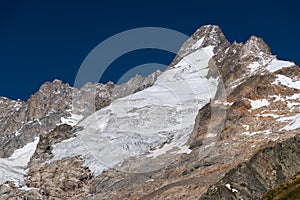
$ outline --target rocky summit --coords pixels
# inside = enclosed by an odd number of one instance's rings
[[[297,199],[297,184],[289,183],[300,173],[300,70],[295,63],[278,59],[261,37],[251,36],[245,43],[228,42],[220,28],[214,25],[207,25],[200,28],[185,42],[172,62],[164,72],[158,71],[147,77],[136,76],[120,86],[110,82],[105,84],[95,83],[88,83],[79,90],[57,80],[44,83],[37,92],[26,101],[8,99],[4,97],[0,97],[0,199],[156,199],[238,199],[248,200],[265,198],[276,199],[275,191],[280,191],[281,186],[286,187],[285,193],[286,199]],[[288,190],[292,192],[289,198]]]

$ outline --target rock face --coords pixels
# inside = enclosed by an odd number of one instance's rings
[[[91,178],[89,170],[81,167],[83,162],[79,157],[75,157],[73,158],[63,159],[63,160],[49,164],[44,164],[33,167],[29,169],[27,177],[25,180],[25,184],[27,187],[20,188],[12,183],[4,184],[0,186],[0,195],[1,199],[41,199],[39,200],[48,199],[75,199],[79,196],[83,195],[88,194],[89,189],[88,182]]]
[[[214,51],[216,53],[220,52],[226,49],[230,44],[222,32],[219,26],[213,25],[205,25],[198,29],[183,45],[172,62],[168,68],[172,68],[175,65],[183,58],[187,55],[197,50],[198,49],[203,48],[209,46],[215,46]]]
[[[260,199],[266,192],[290,178],[300,171],[300,162],[299,158],[300,150],[300,136],[298,135],[274,146],[268,147],[258,152],[247,162],[241,163],[235,168],[231,170],[219,181],[208,189],[207,193],[200,198],[204,200],[212,199],[210,200],[221,199]]]
[[[22,147],[26,144],[33,141],[35,137],[56,127],[56,124],[60,123],[60,118],[68,115],[66,110],[70,109],[72,93],[72,88],[67,84],[63,84],[59,81],[56,80],[51,83],[47,82],[41,86],[39,91],[36,94],[32,95],[28,101],[20,103],[12,110],[10,115],[3,119],[0,128],[0,136],[2,140],[0,154],[1,157],[8,157],[12,154],[14,150]]]
[[[171,69],[179,72],[182,60],[192,57],[191,69],[182,69],[181,74],[175,74],[178,79],[198,69],[197,62],[206,59],[193,56],[212,47],[212,52],[206,68],[201,70],[207,70],[206,80],[217,80],[216,93],[212,98],[196,110],[197,117],[193,118],[194,128],[188,136],[184,151],[180,148],[175,154],[171,146],[176,138],[172,134],[160,133],[159,136],[166,134],[168,140],[144,154],[131,157],[118,164],[118,168],[106,170],[97,176],[87,166],[97,167],[92,160],[85,160],[85,155],[76,155],[52,161],[56,146],[64,146],[66,152],[79,147],[77,143],[67,143],[76,139],[82,130],[94,130],[105,126],[86,121],[88,116],[98,110],[105,112],[105,108],[114,102],[122,102],[122,98],[152,87],[162,73],[156,72],[145,78],[137,75],[123,85],[88,83],[79,90],[73,88],[57,80],[45,83],[27,102],[15,101],[4,98],[0,98],[0,135],[1,141],[0,162],[5,164],[11,155],[39,136],[39,141],[27,167],[24,182],[19,185],[13,180],[7,180],[7,183],[0,185],[0,199],[259,199],[268,191],[300,172],[300,139],[299,135],[300,121],[300,71],[294,63],[279,60],[272,54],[267,44],[260,38],[253,36],[244,43],[229,43],[218,26],[208,25],[200,28],[183,45],[178,54],[165,73],[170,73]],[[173,161],[158,169],[142,173],[128,173],[126,169],[142,163],[164,162],[171,157]],[[140,144],[142,140],[132,140],[130,144],[124,147],[125,151]],[[111,133],[112,140],[119,140],[122,133]],[[147,112],[142,113],[146,124],[151,122]],[[122,121],[125,117],[115,118],[117,126],[123,126]],[[154,111],[159,112],[169,105],[163,104],[164,108],[159,108]],[[152,156],[156,149],[160,154]],[[132,111],[132,116],[136,117],[133,112],[144,107]]]

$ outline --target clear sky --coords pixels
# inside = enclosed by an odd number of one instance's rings
[[[299,64],[300,58],[299,50],[300,44],[299,36],[300,32],[300,2],[295,0],[271,1],[234,1],[230,0],[224,1],[200,1],[177,0],[167,1],[162,0],[140,1],[87,1],[8,1],[1,0],[0,5],[0,95],[15,99],[19,98],[25,100],[38,90],[39,86],[44,82],[60,79],[67,83],[73,84],[78,69],[84,59],[91,50],[101,42],[111,36],[125,30],[140,27],[150,26],[170,28],[181,32],[190,35],[199,27],[206,24],[216,24],[220,26],[229,41],[245,42],[251,35],[260,36],[268,43],[272,50],[280,59],[292,60]],[[103,81],[113,80],[121,76],[116,72],[123,73],[132,66],[149,62],[168,64],[175,55],[157,50],[141,50],[123,56],[111,65]]]

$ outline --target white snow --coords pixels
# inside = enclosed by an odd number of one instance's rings
[[[154,85],[137,93],[115,100],[108,106],[98,111],[81,121],[78,125],[85,129],[77,133],[77,137],[70,141],[66,141],[55,145],[53,150],[54,158],[49,162],[71,156],[81,155],[85,161],[84,165],[88,167],[96,176],[104,170],[118,165],[127,158],[144,154],[148,152],[147,157],[153,159],[167,152],[171,152],[171,154],[186,153],[190,153],[189,148],[185,145],[194,126],[195,118],[199,109],[207,103],[214,97],[217,87],[218,80],[213,78],[207,79],[206,76],[208,72],[208,62],[213,55],[213,46],[203,48],[199,49],[188,55],[172,68],[160,75]],[[150,149],[156,149],[151,152]]]
[[[241,76],[243,77],[237,79],[231,83],[231,88],[233,89],[240,85],[242,82],[243,84],[244,78],[245,80],[245,75]]]
[[[204,147],[207,148],[211,147],[215,145],[215,142],[213,142],[209,144]]]
[[[22,133],[23,126],[22,124],[22,127],[18,130],[15,132],[15,136],[18,136],[22,134],[23,132]]]
[[[275,121],[278,121],[283,122],[290,121],[294,120],[297,116],[298,115],[294,116],[289,116],[280,118]]]
[[[37,145],[39,141],[39,137],[36,137],[34,141],[30,143],[29,143],[22,148],[15,150],[13,154],[8,158],[0,158],[0,184],[2,184],[6,182],[7,181],[11,181],[16,182],[16,184],[22,185],[24,180],[25,170],[26,167],[31,157],[34,153]]]
[[[189,146],[185,145],[179,147],[180,149],[179,150],[177,145],[176,144],[176,143],[165,144],[162,148],[158,148],[152,151],[150,151],[150,154],[146,155],[146,157],[150,157],[155,158],[168,152],[168,153],[175,154],[181,154],[185,153],[187,154],[191,153],[192,150],[189,149]]]
[[[275,98],[273,101],[273,102],[284,101],[286,100],[280,96],[282,95],[278,94],[280,95],[273,95],[269,97],[271,98]]]
[[[239,191],[231,187],[231,185],[227,183],[225,186],[234,193],[237,193]]]
[[[294,130],[300,127],[300,114],[297,114],[297,115],[289,117],[282,118],[277,121],[291,121],[289,120],[293,121],[287,125],[283,128],[280,130]]]
[[[286,61],[284,61],[275,59],[273,60],[272,60],[270,64],[267,66],[267,70],[270,72],[274,72],[283,68],[290,67],[294,65],[294,63]]]
[[[300,93],[296,93],[291,96],[288,96],[285,98],[290,100],[291,99],[296,100],[300,100]]]
[[[244,135],[251,136],[258,134],[263,134],[268,135],[272,133],[270,130],[264,130],[262,131],[251,132],[247,131],[240,134]]]
[[[208,133],[206,136],[206,138],[210,138],[217,137],[217,133]]]
[[[67,124],[73,126],[77,125],[79,121],[83,119],[84,117],[83,115],[73,114],[72,112],[71,116],[66,118],[62,117],[61,118],[61,123],[59,124],[56,125],[64,124]]]
[[[214,103],[217,104],[223,104],[225,106],[230,106],[235,102],[231,102],[225,101],[215,100]]]
[[[300,104],[299,102],[295,102],[285,101],[287,102],[287,106],[290,108],[291,108],[295,106],[299,106]]]
[[[247,132],[248,131],[249,131],[250,128],[249,125],[243,125],[243,126]]]
[[[17,101],[16,102],[14,106],[13,107],[17,110],[15,111],[20,111],[18,110],[22,107],[22,103]]]
[[[237,189],[232,188],[232,192],[235,193],[239,192],[238,191]]]
[[[284,85],[288,87],[299,89],[300,89],[300,80],[293,81],[292,79],[286,76],[279,74],[278,73],[277,78],[273,83],[274,84],[280,84]]]
[[[259,69],[260,64],[258,62],[255,62],[251,63],[249,66],[248,64],[248,69],[249,69],[251,74],[255,72],[255,71]]]
[[[185,154],[183,153],[188,154],[189,154],[193,151],[192,150],[188,148],[190,147],[186,145],[182,145],[184,146],[181,146],[179,151],[175,152],[179,154]]]
[[[249,99],[250,102],[252,107],[251,109],[256,109],[260,108],[264,106],[268,106],[269,104],[268,100],[266,99],[252,100]]]
[[[231,185],[227,183],[225,186],[230,190],[231,190]]]
[[[61,92],[62,91],[58,90],[53,93],[55,94],[60,94]]]
[[[194,45],[193,43],[192,49],[199,49],[201,46],[203,42],[204,38],[203,36],[202,38],[198,40]]]

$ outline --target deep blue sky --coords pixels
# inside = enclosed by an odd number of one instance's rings
[[[46,81],[51,81],[56,78],[68,83],[73,84],[77,71],[85,57],[94,47],[107,38],[119,32],[134,28],[149,26],[170,28],[181,32],[190,35],[199,27],[205,24],[215,24],[219,25],[230,42],[236,41],[243,42],[252,35],[260,36],[270,45],[272,52],[282,58],[300,63],[300,42],[299,38],[300,32],[300,19],[299,4],[296,0],[272,1],[233,1],[229,0],[223,1],[174,1],[153,0],[149,1],[38,1],[2,1],[0,3],[0,65],[1,69],[0,86],[0,96],[6,96],[13,99],[20,98],[25,100],[38,89],[41,84]],[[114,72],[123,67],[152,62],[168,64],[172,59],[172,55],[165,52],[147,50],[143,52],[140,51],[123,56],[114,63],[105,80],[114,79]]]

